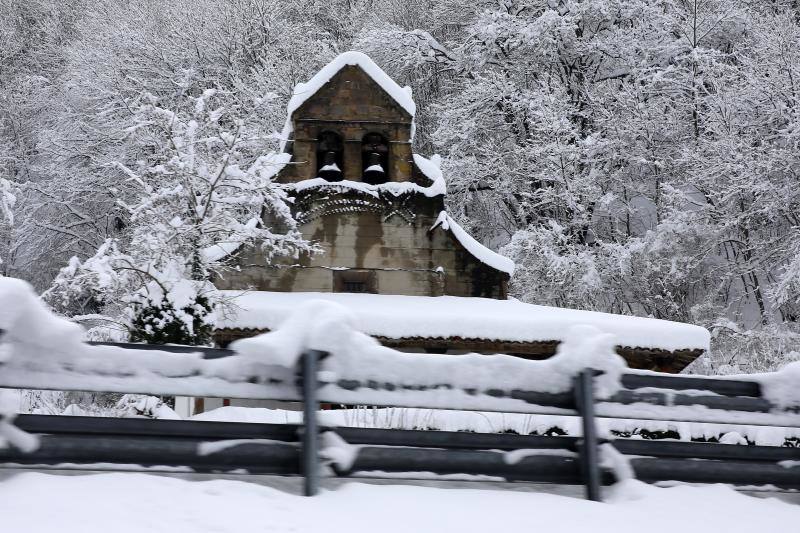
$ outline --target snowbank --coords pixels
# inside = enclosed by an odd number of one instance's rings
[[[513,275],[515,265],[512,260],[495,252],[484,246],[471,236],[444,211],[442,211],[431,229],[439,227],[446,231],[450,231],[462,246],[472,255],[481,262],[497,270]]]
[[[660,320],[527,304],[518,301],[448,296],[435,297],[342,293],[292,293],[257,291],[221,291],[225,299],[233,304],[231,311],[218,321],[217,328],[276,329],[284,322],[293,309],[311,300],[334,302],[344,307],[355,316],[359,330],[370,335],[395,339],[419,337],[424,338],[445,338],[452,337],[519,342],[563,341],[568,340],[570,327],[578,325],[590,325],[603,332],[615,335],[619,345],[633,347],[646,347],[666,350],[693,349],[708,350],[710,337],[708,330],[698,326]]]
[[[226,480],[196,481],[137,473],[112,473],[70,476],[25,473],[0,481],[0,507],[4,530],[49,533],[135,532],[196,533],[208,531],[239,533],[268,531],[275,533],[354,533],[379,531],[391,533],[458,531],[462,533],[484,533],[495,530],[524,531],[534,527],[547,531],[582,531],[589,528],[596,533],[638,533],[644,528],[653,533],[705,533],[713,531],[748,533],[755,531],[789,531],[800,519],[800,507],[775,500],[748,497],[723,486],[656,488],[632,480],[624,482],[608,491],[609,503],[597,503],[570,497],[539,493],[470,489],[448,489],[392,485],[380,486],[352,483],[309,499],[253,483]]]

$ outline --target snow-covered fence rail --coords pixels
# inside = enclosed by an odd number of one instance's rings
[[[302,424],[270,424],[22,415],[15,420],[18,428],[40,435],[40,449],[28,454],[12,449],[0,450],[0,462],[42,465],[84,464],[88,468],[97,468],[96,463],[105,463],[206,472],[226,472],[245,471],[252,474],[301,475],[301,442]],[[546,482],[583,484],[578,453],[581,442],[579,437],[476,433],[343,427],[323,428],[323,453],[328,454],[338,475],[364,477],[401,477],[420,478],[457,476],[465,479]],[[789,488],[800,488],[800,475],[791,465],[800,459],[800,449],[774,446],[740,446],[712,443],[615,439],[612,446],[627,459],[637,478],[651,482],[671,480],[702,483],[719,482],[743,485],[770,485]],[[608,468],[609,443],[601,447],[604,462],[600,473],[603,484],[614,482],[620,474],[619,469]]]
[[[584,438],[478,434],[349,428],[321,428],[317,436],[312,426],[213,423],[184,421],[119,420],[30,416],[18,418],[18,428],[43,435],[38,451],[26,454],[12,449],[0,452],[0,461],[31,464],[102,463],[174,466],[200,471],[245,470],[252,473],[295,475],[318,472],[323,457],[340,476],[440,475],[471,475],[479,478],[589,484],[591,497],[599,499],[598,486],[618,479],[620,470],[609,467],[616,455],[602,438],[591,444]],[[349,374],[335,375],[330,371],[301,371],[299,367],[281,367],[280,389],[274,379],[243,380],[247,386],[261,386],[260,395],[246,389],[249,398],[304,400],[307,420],[315,420],[316,402],[308,393],[313,390],[324,402],[460,408],[538,413],[579,414],[574,377],[566,392],[545,392],[535,389],[461,389],[451,384],[445,386],[413,385],[389,374],[384,380],[356,385]],[[800,449],[699,443],[616,440],[612,441],[615,451],[632,458],[623,461],[638,478],[648,481],[672,480],[800,487]],[[748,424],[766,424],[764,417],[777,417],[800,428],[800,416],[793,407],[778,405],[764,398],[762,382],[675,376],[646,373],[620,373],[620,386],[606,400],[594,404],[595,409],[609,404],[632,409],[626,413],[639,419],[649,417],[654,407],[669,415],[669,408],[677,409],[676,416],[666,416],[666,420],[699,418],[704,421],[725,419]],[[74,368],[48,374],[49,388],[171,394],[180,391],[189,394],[210,390],[207,382],[194,375],[158,373],[159,365],[146,371],[174,384],[164,389],[142,387],[142,373],[132,376],[128,370],[109,368],[83,378],[73,375]],[[107,346],[103,349],[115,348],[144,364],[151,360],[142,353],[179,358],[188,347]],[[30,386],[43,381],[43,374],[33,374],[33,382],[13,372],[0,372],[0,386]],[[210,359],[235,360],[235,351],[199,348],[194,351]],[[296,363],[317,362],[323,354],[313,352]],[[307,477],[309,494],[316,490],[313,475]],[[584,430],[594,426],[592,416],[584,416]],[[413,356],[416,361],[430,361],[439,355]],[[595,370],[578,374],[595,382]],[[236,381],[226,385],[215,384],[215,392],[240,383]],[[599,457],[586,456],[589,450],[600,451]],[[322,442],[321,451],[310,445]],[[314,377],[297,382],[302,375]]]
[[[90,438],[84,433],[54,435],[45,428],[39,450],[4,451],[0,458],[3,462],[130,462],[152,466],[152,461],[200,469],[221,470],[233,467],[254,471],[304,475],[307,495],[315,493],[323,458],[338,475],[361,475],[365,471],[389,476],[403,473],[474,474],[510,479],[586,483],[588,497],[598,500],[600,484],[630,473],[646,480],[716,481],[800,487],[800,448],[785,455],[751,446],[736,447],[736,452],[701,447],[673,448],[615,440],[612,447],[597,436],[594,417],[604,417],[800,427],[797,365],[774,375],[734,380],[630,372],[614,350],[614,338],[589,327],[576,330],[554,358],[544,361],[528,361],[508,356],[407,354],[386,348],[362,333],[339,307],[323,302],[301,309],[274,332],[236,342],[227,350],[169,346],[83,344],[77,328],[29,302],[19,313],[0,314],[0,387],[300,401],[304,408],[303,430],[264,428],[265,434],[199,441],[196,436],[154,435],[122,436],[112,432]],[[361,434],[341,428],[318,428],[316,417],[319,403],[430,408],[581,416],[583,432],[581,438],[528,437],[511,450],[506,436],[448,438],[435,446],[436,434]],[[0,430],[11,428],[7,420],[0,420]],[[649,456],[626,460],[621,454]]]
[[[36,352],[35,357],[0,361],[0,387],[44,389],[301,401],[302,395],[298,386],[299,365],[286,366],[217,348],[102,343],[86,344],[73,351],[61,349],[57,357]],[[342,368],[336,363],[326,366],[323,360],[318,392],[319,402],[335,404],[462,409],[539,414],[576,414],[577,409],[570,379],[578,373],[573,369],[564,370],[564,376],[556,374],[550,361],[526,361],[508,356],[455,356],[404,354],[380,347],[389,360],[404,365],[402,374],[371,359],[363,361],[370,374],[364,379],[365,370]],[[800,407],[791,401],[785,402],[775,394],[764,396],[762,389],[773,384],[778,391],[790,388],[794,378],[789,372],[757,377],[751,380],[680,376],[651,373],[636,373],[627,371],[617,373],[618,386],[595,404],[596,416],[606,417],[759,425],[800,425]],[[483,372],[491,376],[475,379],[489,383],[483,387],[471,385],[472,376],[458,375],[461,366],[476,374]],[[503,388],[502,381],[513,381]]]

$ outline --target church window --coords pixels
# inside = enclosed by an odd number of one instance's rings
[[[333,292],[344,293],[377,293],[377,286],[375,272],[370,270],[356,270],[348,269],[348,270],[333,271]]]
[[[362,157],[363,181],[370,184],[380,184],[388,181],[388,165],[389,145],[385,137],[378,133],[369,133],[363,137],[362,146]]]
[[[351,281],[345,280],[343,283],[343,292],[354,293],[362,293],[367,292],[366,282],[362,281]]]
[[[343,145],[342,138],[335,132],[326,131],[319,134],[317,149],[317,176],[329,181],[341,181],[343,178],[342,167],[343,169]]]

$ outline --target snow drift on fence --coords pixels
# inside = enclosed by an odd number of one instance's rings
[[[204,359],[200,353],[173,354],[156,350],[128,350],[111,346],[90,346],[81,342],[79,327],[50,313],[26,283],[0,277],[0,327],[6,331],[0,338],[0,385],[15,388],[81,390],[237,398],[300,399],[294,379],[299,356],[309,348],[330,353],[322,362],[320,400],[335,403],[504,411],[509,412],[543,412],[541,407],[508,396],[513,389],[546,393],[569,393],[572,378],[585,367],[603,371],[596,381],[598,399],[606,398],[619,389],[625,362],[613,351],[619,339],[595,325],[561,325],[562,341],[555,356],[545,361],[531,361],[504,355],[438,355],[402,353],[380,345],[375,339],[360,331],[362,316],[330,300],[303,301],[275,331],[235,342],[230,346],[237,354],[221,359]],[[797,414],[724,413],[695,406],[657,406],[640,403],[629,407],[601,401],[597,409],[599,416],[692,420],[719,421],[753,424],[753,415],[772,425],[797,425]],[[800,391],[795,386],[796,366],[761,380],[765,396],[782,406],[800,406]],[[556,408],[547,413],[564,413]]]

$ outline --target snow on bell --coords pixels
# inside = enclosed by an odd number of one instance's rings
[[[323,164],[319,170],[318,176],[330,182],[335,182],[342,181],[343,175],[341,170],[336,162],[336,154],[332,150],[325,153]]]
[[[381,154],[372,152],[368,155],[368,164],[364,171],[363,180],[366,183],[374,185],[381,184],[386,182],[386,173],[381,164]]]

